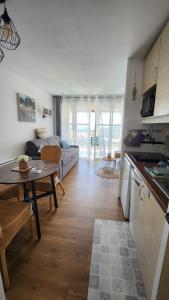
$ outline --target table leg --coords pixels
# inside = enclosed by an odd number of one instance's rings
[[[51,183],[53,195],[55,207],[56,210],[58,207],[57,199],[56,190],[54,178],[54,174],[53,174],[49,177],[51,177]]]
[[[37,232],[38,239],[42,238],[41,237],[41,233],[40,226],[39,217],[38,208],[37,201],[36,192],[35,183],[36,182],[32,181],[32,201],[33,209],[35,217]]]
[[[30,202],[29,192],[26,186],[26,183],[23,183],[24,199],[25,202]]]

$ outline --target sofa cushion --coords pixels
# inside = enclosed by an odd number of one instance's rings
[[[71,148],[63,149],[62,148],[61,162],[62,166],[65,166],[70,163],[71,160],[75,158],[74,157],[78,156],[79,154],[79,149],[77,148],[69,147]]]
[[[60,146],[60,140],[61,140],[59,136],[52,136],[50,137],[49,137],[46,139],[48,143],[48,144],[52,145],[56,145]]]

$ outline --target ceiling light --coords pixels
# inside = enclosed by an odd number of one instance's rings
[[[19,46],[20,42],[20,38],[12,21],[8,14],[5,4],[6,0],[0,0],[0,3],[4,3],[4,12],[0,17],[0,46],[1,46],[9,50],[14,50]]]
[[[0,63],[2,61],[4,57],[4,53],[0,47]]]

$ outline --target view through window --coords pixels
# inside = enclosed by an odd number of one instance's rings
[[[95,159],[100,158],[106,155],[115,151],[119,151],[121,146],[121,140],[122,118],[122,111],[106,111],[104,106],[104,111],[98,110],[100,111],[87,111],[86,106],[83,112],[81,107],[79,112],[74,106],[66,111],[66,106],[63,113],[62,124],[62,134],[63,138],[67,139],[71,144],[75,144],[79,145],[80,155],[81,158]],[[66,115],[66,118],[63,116]]]

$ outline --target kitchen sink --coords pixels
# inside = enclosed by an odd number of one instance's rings
[[[158,167],[154,166],[156,167],[147,167],[145,166],[144,168],[148,174],[152,176],[151,177],[158,179],[160,179],[164,180],[164,179],[168,180],[169,178],[169,170],[168,166],[167,168],[163,168],[156,166]]]

